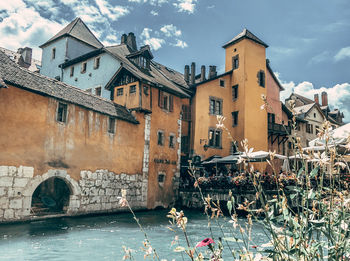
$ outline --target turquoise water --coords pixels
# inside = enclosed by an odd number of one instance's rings
[[[122,260],[124,254],[121,246],[126,246],[135,250],[133,257],[137,260],[144,260],[143,253],[141,249],[144,236],[129,213],[122,213],[113,215],[72,218],[63,218],[20,224],[0,225],[0,260],[65,260],[82,260],[86,261],[93,260]],[[141,212],[136,213],[152,244],[162,258],[172,260],[190,260],[186,257],[182,258],[181,254],[173,252],[174,246],[170,247],[175,234],[167,228],[169,224],[165,210]],[[185,215],[189,218],[188,231],[191,242],[194,244],[211,235],[207,226],[207,218],[198,211],[192,211],[186,210]],[[253,233],[254,244],[258,245],[266,242],[266,237],[262,230],[260,225],[255,225]],[[212,222],[214,241],[222,235],[218,226]],[[179,234],[183,247],[186,243],[182,239],[182,234]],[[221,223],[231,227],[227,222],[221,219]],[[224,260],[233,260],[232,256]],[[233,242],[232,247],[238,247]],[[240,222],[244,223],[243,218]]]

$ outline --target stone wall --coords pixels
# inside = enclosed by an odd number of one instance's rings
[[[82,214],[112,212],[124,209],[119,206],[119,199],[122,189],[127,190],[127,199],[132,208],[143,208],[147,203],[143,201],[142,192],[142,174],[129,175],[127,174],[116,174],[107,170],[97,170],[94,172],[87,170],[80,171],[80,180],[76,181],[64,170],[52,169],[42,175],[34,175],[34,168],[30,167],[0,166],[0,222],[27,220],[34,218],[34,213],[31,212],[31,208],[32,196],[35,190],[41,183],[50,178],[55,177],[63,179],[70,189],[71,193],[69,199],[69,204],[66,210],[67,215],[78,215]]]

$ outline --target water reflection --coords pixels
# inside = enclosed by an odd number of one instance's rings
[[[87,260],[122,260],[123,255],[122,246],[126,246],[138,251],[134,255],[136,260],[143,260],[143,254],[140,250],[144,237],[143,233],[140,231],[131,214],[126,213],[122,214],[90,217],[70,218],[64,218],[20,224],[0,226],[0,260]],[[156,248],[162,258],[180,260],[182,260],[181,255],[172,251],[171,243],[175,234],[166,227],[170,224],[166,218],[167,210],[159,210],[150,212],[138,212],[137,216],[147,233],[153,246]],[[195,244],[210,235],[207,225],[207,221],[206,217],[197,211],[186,210],[185,213],[189,219],[188,230],[191,241]],[[260,225],[256,225],[254,229],[254,236],[257,240],[256,245],[266,241]],[[217,224],[214,221],[212,224],[215,239],[222,235]],[[227,226],[232,226],[221,220],[222,225]],[[180,242],[184,237],[179,232]],[[242,224],[245,220],[241,220]]]

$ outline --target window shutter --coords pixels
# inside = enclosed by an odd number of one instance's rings
[[[164,107],[163,100],[163,93],[160,89],[159,92],[158,101],[158,105],[161,109],[162,108]]]
[[[173,110],[173,95],[170,95],[169,98],[169,111],[172,112]]]

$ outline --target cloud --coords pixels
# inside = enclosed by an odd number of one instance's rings
[[[168,25],[164,25],[163,27],[161,27],[160,31],[164,33],[166,35],[164,36],[170,37],[174,36],[177,37],[181,36],[182,33],[181,30],[178,30],[177,27],[172,24]]]
[[[165,40],[160,38],[152,37],[150,35],[152,31],[152,29],[148,28],[144,28],[140,36],[143,41],[144,44],[149,45],[153,50],[157,50],[160,49],[165,42]]]
[[[323,91],[327,92],[328,96],[328,103],[330,107],[334,109],[338,108],[342,112],[343,112],[345,117],[343,120],[346,122],[350,122],[350,83],[337,84],[330,88],[322,87],[316,90],[311,82],[305,81],[297,84],[292,81],[288,82],[283,82],[285,81],[279,79],[280,75],[277,73],[275,73],[281,84],[285,90],[281,92],[281,101],[285,102],[285,99],[289,97],[292,92],[299,94],[313,100],[316,93],[320,95]]]
[[[295,48],[279,47],[275,46],[277,47],[271,47],[271,52],[272,52],[279,55],[283,54],[284,55],[292,55],[296,50]]]
[[[165,3],[168,3],[168,0],[128,0],[128,2],[137,3],[149,3],[151,5],[156,6],[160,6]]]
[[[197,0],[177,0],[177,3],[172,4],[178,9],[178,12],[186,12],[190,14],[194,13],[196,5]]]
[[[316,55],[309,60],[308,64],[313,65],[311,64],[316,64],[326,61],[330,59],[330,55],[328,51],[324,51],[321,53]]]
[[[53,32],[57,32],[62,29],[62,25],[54,20],[43,18],[33,5],[29,7],[23,0],[13,0],[11,1],[0,1],[0,9],[3,13],[2,18],[3,19],[0,25],[0,35],[6,35],[6,37],[0,37],[0,46],[13,50],[15,50],[21,47],[28,46],[33,48],[33,58],[40,59],[41,55],[41,51],[37,46],[45,42],[53,36]],[[41,5],[44,5],[43,0]]]
[[[187,43],[181,40],[176,40],[178,41],[174,44],[172,45],[174,46],[182,48],[182,49],[188,47]]]
[[[119,6],[113,6],[109,4],[106,0],[96,0],[96,3],[102,15],[107,15],[110,20],[115,21],[119,18],[126,15],[130,13],[129,9],[127,7]]]
[[[158,12],[154,10],[153,10],[149,13],[154,16],[158,16]]]
[[[345,47],[339,50],[337,54],[334,56],[334,60],[337,62],[347,58],[350,58],[350,46],[346,47]]]

